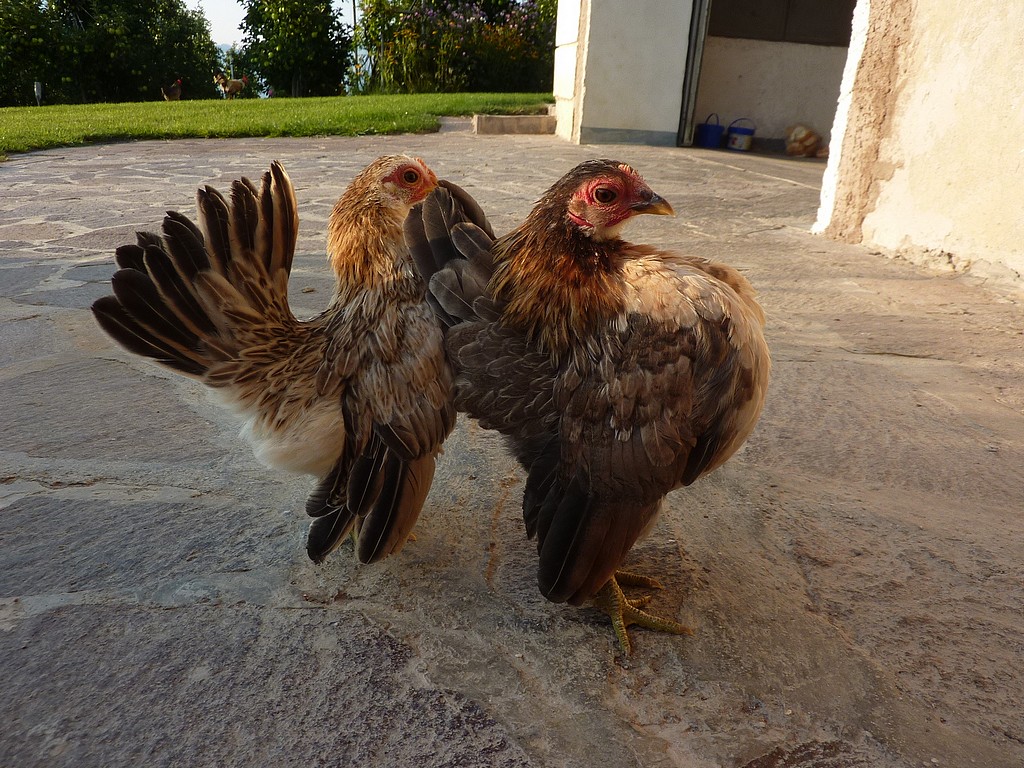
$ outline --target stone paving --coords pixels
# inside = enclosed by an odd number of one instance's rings
[[[822,164],[707,151],[627,146],[578,147],[548,136],[479,136],[457,130],[417,136],[123,143],[17,155],[0,165],[0,704],[0,766],[687,766],[802,767],[1024,765],[1024,642],[1020,628],[1024,602],[1024,347],[1020,296],[811,236]],[[478,198],[500,233],[519,220],[548,185],[581,159],[608,155],[631,163],[677,208],[678,218],[643,217],[628,236],[720,258],[744,269],[764,298],[776,368],[765,416],[745,450],[710,478],[672,496],[659,525],[631,554],[630,565],[663,580],[653,609],[698,627],[692,639],[634,631],[634,656],[622,659],[602,614],[544,602],[535,587],[535,553],[518,514],[523,479],[495,436],[459,420],[411,545],[377,566],[359,566],[346,548],[317,568],[305,558],[303,503],[310,481],[262,469],[237,437],[237,425],[206,399],[201,387],[120,351],[96,327],[87,307],[109,289],[114,249],[140,229],[155,229],[168,208],[192,213],[195,187],[262,173],[272,159],[282,159],[296,185],[301,222],[291,295],[300,317],[322,309],[331,289],[322,247],[332,204],[355,172],[376,155],[400,151],[417,154]]]

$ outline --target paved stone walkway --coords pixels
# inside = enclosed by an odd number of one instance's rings
[[[966,278],[934,273],[810,235],[822,165],[708,151],[622,146],[576,147],[550,137],[482,137],[458,131],[426,136],[155,142],[95,146],[14,156],[0,171],[0,766],[572,766],[801,768],[1024,765],[1024,519],[1024,320],[1019,293],[992,291]],[[261,469],[237,438],[237,424],[207,401],[201,388],[120,351],[99,332],[86,308],[108,290],[114,247],[157,225],[168,208],[192,212],[195,186],[261,174],[272,159],[282,159],[296,185],[302,223],[291,296],[301,316],[320,310],[331,292],[322,244],[329,208],[356,171],[378,154],[413,152],[478,197],[500,232],[519,220],[548,185],[581,159],[608,155],[630,162],[676,207],[678,218],[643,217],[628,235],[725,260],[745,269],[764,299],[776,368],[766,413],[746,449],[718,473],[673,496],[657,528],[632,553],[630,565],[664,581],[653,609],[698,627],[692,639],[635,631],[633,657],[621,659],[603,615],[546,603],[535,589],[535,546],[525,540],[519,509],[523,479],[495,437],[462,420],[449,443],[413,544],[383,564],[365,568],[343,550],[318,569],[305,558],[302,506],[310,481]]]

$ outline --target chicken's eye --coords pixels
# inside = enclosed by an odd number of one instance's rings
[[[416,184],[420,179],[420,174],[415,170],[411,169],[407,169],[402,176],[403,180],[408,184]]]
[[[612,203],[617,198],[618,194],[613,188],[605,186],[595,188],[593,195],[594,199],[599,203],[604,204]]]

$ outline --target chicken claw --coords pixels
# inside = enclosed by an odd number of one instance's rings
[[[669,619],[663,618],[641,610],[651,599],[650,595],[632,599],[627,597],[622,590],[620,583],[630,586],[641,586],[655,588],[662,588],[655,579],[624,571],[618,571],[593,598],[594,605],[609,615],[616,636],[625,655],[631,654],[631,643],[628,636],[627,627],[635,625],[673,634],[686,635],[693,635],[693,630],[687,626]]]
[[[629,571],[617,570],[614,575],[615,579],[620,586],[640,587],[654,589],[663,589],[662,584],[655,579],[644,575]]]

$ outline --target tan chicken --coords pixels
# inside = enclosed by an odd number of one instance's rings
[[[650,597],[627,598],[619,585],[656,587],[657,581],[618,570],[631,547],[654,522],[665,495],[723,464],[747,438],[760,414],[769,378],[770,357],[763,333],[764,315],[746,278],[728,266],[625,241],[619,236],[624,224],[637,214],[671,214],[673,209],[629,166],[608,159],[579,164],[549,189],[519,228],[496,240],[479,206],[461,189],[445,182],[406,219],[406,239],[419,270],[429,282],[429,297],[446,331],[446,344],[456,377],[456,406],[486,427],[507,435],[513,453],[528,474],[522,505],[527,533],[538,540],[540,590],[548,600],[578,605],[592,600],[609,614],[622,649],[630,653],[629,624],[676,633],[689,633],[688,627],[642,610]]]
[[[243,90],[247,86],[249,81],[247,76],[243,76],[241,80],[235,79],[229,79],[223,72],[219,71],[213,76],[213,81],[220,89],[225,99],[231,100]]]
[[[153,359],[214,389],[221,402],[244,418],[243,432],[258,459],[269,466],[314,475],[320,481],[307,500],[307,512],[314,517],[306,543],[309,556],[319,563],[353,531],[359,561],[372,562],[400,550],[409,537],[432,482],[437,454],[454,424],[450,371],[445,359],[442,334],[424,299],[424,290],[402,239],[402,223],[411,207],[436,187],[436,176],[422,161],[406,156],[381,157],[360,173],[338,200],[329,219],[327,250],[337,282],[328,309],[304,322],[294,318],[286,295],[299,224],[293,187],[281,164],[274,162],[259,188],[244,178],[233,183],[229,200],[208,186],[197,191],[200,228],[178,213],[170,213],[163,221],[163,235],[139,234],[138,244],[117,248],[118,271],[112,279],[114,294],[95,301],[92,309],[101,327],[127,350]]]

